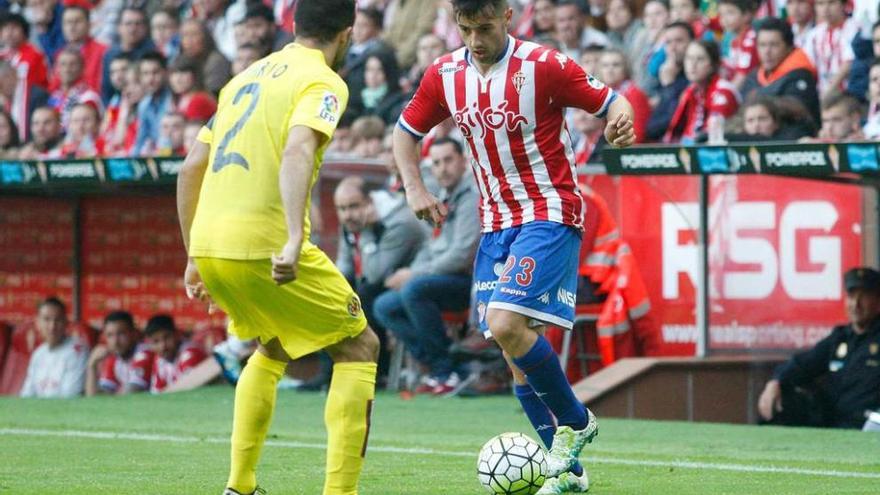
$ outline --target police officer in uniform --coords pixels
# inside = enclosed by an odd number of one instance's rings
[[[845,273],[844,280],[846,292],[845,305],[849,323],[835,327],[830,334],[811,349],[797,354],[785,363],[779,366],[759,398],[758,409],[763,420],[769,423],[796,426],[822,426],[842,428],[861,428],[865,423],[869,411],[880,409],[880,272],[870,268],[854,268]]]

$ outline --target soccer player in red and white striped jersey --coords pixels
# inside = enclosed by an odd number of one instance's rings
[[[633,109],[627,100],[586,73],[566,55],[534,43],[518,40],[508,35],[512,11],[505,0],[452,0],[454,16],[466,46],[436,60],[425,74],[415,95],[400,117],[393,139],[394,156],[400,169],[409,204],[419,217],[441,223],[447,211],[425,188],[418,171],[418,140],[450,115],[464,138],[481,195],[480,209],[483,234],[475,263],[474,286],[481,329],[495,339],[508,355],[517,383],[517,395],[536,429],[551,449],[548,459],[548,475],[556,479],[550,483],[585,490],[587,476],[576,462],[577,454],[596,434],[595,418],[576,399],[551,348],[538,327],[548,322],[570,329],[573,325],[578,255],[583,227],[584,205],[577,188],[574,155],[564,117],[565,107],[576,107],[608,120],[604,135],[612,146],[628,146],[634,142]]]

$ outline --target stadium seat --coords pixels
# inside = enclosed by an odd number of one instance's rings
[[[10,345],[0,373],[0,395],[17,395],[26,377],[29,360],[32,353],[41,342],[41,338],[35,326],[31,323],[26,323],[12,330]]]

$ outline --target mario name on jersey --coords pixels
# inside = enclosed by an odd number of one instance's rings
[[[461,133],[467,139],[474,137],[475,132],[479,132],[479,139],[486,137],[487,129],[494,131],[506,128],[510,133],[516,130],[521,126],[529,126],[529,121],[525,116],[507,109],[508,102],[504,101],[495,107],[480,108],[476,102],[455,112],[453,118]]]

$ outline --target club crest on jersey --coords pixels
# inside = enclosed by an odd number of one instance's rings
[[[522,88],[526,81],[526,77],[524,73],[518,70],[511,78],[512,83],[514,88],[519,95]]]
[[[528,119],[523,115],[507,110],[508,102],[504,101],[496,107],[488,107],[480,109],[476,101],[469,106],[456,111],[453,118],[464,138],[473,138],[475,130],[479,129],[479,139],[485,138],[488,129],[494,131],[504,128],[511,132],[523,125],[529,126]]]
[[[353,317],[358,317],[361,311],[361,304],[359,298],[354,294],[349,301],[347,309],[349,314]]]
[[[339,109],[339,101],[335,94],[330,92],[326,92],[323,97],[319,114],[320,118],[332,124],[336,122]]]

